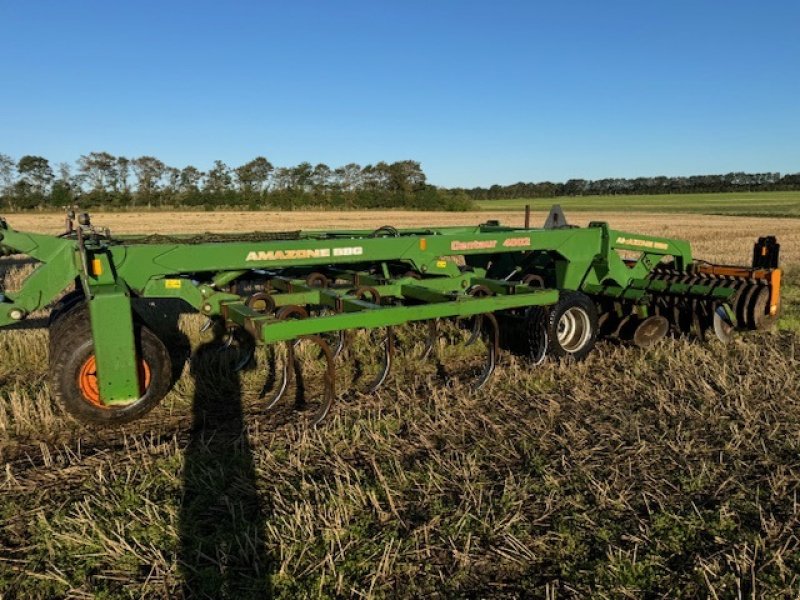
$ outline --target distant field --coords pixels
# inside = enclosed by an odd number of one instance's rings
[[[552,204],[560,204],[565,210],[578,211],[624,211],[696,213],[720,215],[751,216],[800,217],[800,192],[769,192],[655,195],[561,197],[557,198],[525,198],[502,200],[483,200],[476,202],[481,208],[487,210],[522,210],[527,203],[533,208],[541,209]]]
[[[109,227],[113,233],[169,233],[303,230],[356,228],[367,229],[388,225],[410,227],[475,225],[495,218],[505,225],[523,226],[523,210],[514,211],[506,210],[465,212],[373,211],[292,211],[154,212],[92,212],[93,223],[102,227]],[[652,235],[685,239],[691,242],[697,257],[720,262],[746,264],[750,261],[753,242],[761,235],[776,235],[782,244],[781,255],[784,264],[800,265],[800,220],[791,218],[724,216],[702,219],[695,215],[672,212],[651,213],[621,209],[588,211],[563,204],[569,224],[585,226],[592,220],[606,221],[615,229]],[[21,213],[7,216],[9,226],[22,231],[57,233],[63,229],[63,216],[59,214]],[[537,204],[532,208],[531,225],[539,227],[546,220],[548,205]]]

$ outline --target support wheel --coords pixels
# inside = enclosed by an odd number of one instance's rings
[[[142,397],[128,404],[104,405],[100,398],[95,357],[88,308],[83,306],[63,315],[59,320],[58,337],[51,339],[50,357],[51,373],[50,380],[53,397],[78,421],[88,424],[111,426],[123,424],[139,418],[151,410],[169,391],[171,384],[171,363],[169,354],[163,342],[145,326],[135,323],[135,337],[139,362],[139,378]]]
[[[594,347],[598,331],[598,314],[594,302],[585,294],[578,292],[564,293],[559,300],[549,311],[547,321],[548,347],[548,353],[555,358],[562,358],[569,357],[575,360],[583,360]]]

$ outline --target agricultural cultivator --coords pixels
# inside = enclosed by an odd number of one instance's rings
[[[37,264],[18,291],[5,290],[0,298],[0,326],[12,325],[49,306],[51,393],[77,420],[114,425],[140,417],[164,397],[174,382],[169,348],[136,307],[140,303],[181,302],[209,318],[207,327],[217,332],[220,348],[235,347],[241,357],[234,369],[253,361],[255,343],[271,349],[263,401],[271,407],[288,398],[290,384],[299,389],[309,361],[314,362],[319,383],[312,409],[304,411],[313,424],[325,418],[336,398],[337,363],[345,360],[354,330],[372,330],[375,373],[363,390],[373,392],[388,378],[397,341],[397,326],[417,324],[422,336],[420,356],[436,353],[441,320],[456,319],[467,344],[479,342],[486,349],[473,388],[484,386],[494,370],[500,347],[527,358],[533,367],[547,358],[581,360],[593,349],[597,338],[606,336],[647,347],[668,334],[728,340],[734,330],[762,330],[774,323],[780,307],[779,246],[772,236],[757,240],[751,267],[717,265],[694,259],[687,242],[617,231],[600,221],[583,228],[570,226],[555,206],[543,228],[521,227],[506,227],[493,220],[477,226],[403,229],[386,226],[370,230],[232,234],[112,236],[108,230],[93,227],[87,214],[68,213],[66,231],[58,236],[18,232],[0,218],[0,243],[5,254],[25,254]],[[302,394],[294,394],[302,407]]]

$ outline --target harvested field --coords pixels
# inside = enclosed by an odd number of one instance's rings
[[[314,211],[276,212],[158,212],[92,213],[95,225],[107,226],[116,233],[174,233],[212,231],[217,232],[302,230],[317,229],[371,229],[387,224],[399,227],[474,225],[493,218],[508,225],[523,226],[523,211],[487,211],[455,213],[447,212],[385,211],[336,212]],[[662,213],[598,212],[566,212],[570,223],[583,226],[594,220],[608,221],[615,229],[691,240],[698,256],[712,260],[748,263],[751,257],[752,244],[759,235],[774,234],[781,240],[784,260],[787,264],[800,264],[800,219],[695,215]],[[9,224],[16,229],[56,234],[63,229],[63,216],[59,214],[39,214],[25,213],[8,216]],[[543,224],[548,211],[532,211],[531,222],[535,225]]]
[[[197,315],[184,315],[175,348],[189,344],[197,354],[162,405],[141,421],[117,431],[82,428],[49,399],[46,330],[0,331],[0,597],[213,598],[384,596],[419,597],[796,597],[800,588],[800,511],[797,500],[800,482],[800,220],[685,215],[680,214],[568,213],[576,225],[604,219],[617,229],[690,239],[698,256],[717,261],[747,263],[758,235],[777,234],[789,277],[779,331],[743,335],[727,346],[668,339],[647,350],[604,343],[582,364],[546,364],[537,368],[505,355],[491,384],[478,393],[456,380],[446,382],[436,365],[415,358],[418,347],[412,339],[398,356],[391,382],[375,396],[343,396],[326,423],[314,430],[299,424],[290,407],[267,413],[257,396],[263,380],[262,367],[232,375],[224,354],[209,351]],[[232,231],[468,224],[494,218],[520,226],[521,213],[424,213],[387,211],[363,213],[96,213],[94,222],[120,232]],[[11,227],[57,233],[61,216],[20,214],[9,217]],[[480,352],[480,348],[443,348],[449,372],[456,374]],[[356,349],[367,354],[372,342],[361,335]],[[533,223],[543,222],[546,213],[535,212]]]

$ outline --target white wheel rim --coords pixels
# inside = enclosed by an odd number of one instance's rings
[[[560,346],[565,352],[572,353],[580,351],[587,343],[591,336],[591,324],[589,316],[586,311],[578,307],[571,307],[564,312],[560,318],[557,327],[557,338]]]

